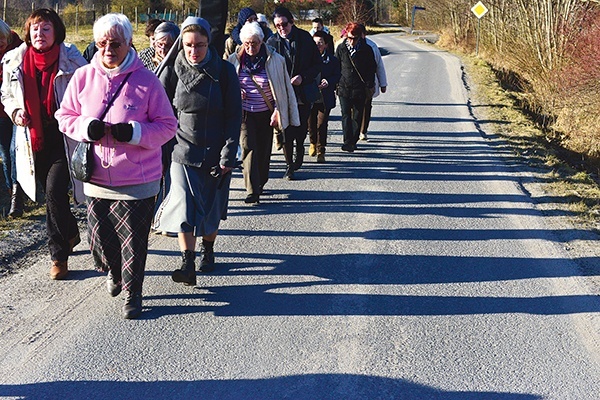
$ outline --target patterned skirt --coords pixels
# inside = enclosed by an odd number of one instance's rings
[[[148,251],[148,240],[155,200],[153,197],[142,200],[112,200],[96,198],[88,198],[88,225],[91,251],[97,269],[104,272],[111,271],[115,280],[121,280],[124,290],[141,291],[144,277],[146,260]]]

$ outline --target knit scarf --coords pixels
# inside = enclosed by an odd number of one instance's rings
[[[44,143],[44,137],[42,117],[43,111],[49,117],[53,118],[55,109],[54,98],[54,79],[58,71],[58,62],[60,51],[60,45],[54,44],[50,49],[44,52],[39,52],[29,45],[23,58],[23,74],[25,110],[29,116],[31,121],[29,128],[31,137],[32,151],[37,152],[43,149]],[[37,76],[36,78],[37,71],[41,72],[41,78],[40,87],[38,87]]]
[[[244,51],[241,58],[241,69],[251,75],[255,75],[262,71],[265,67],[267,55],[266,49],[264,45],[261,45],[259,52],[256,56],[252,57],[250,56]]]
[[[360,48],[362,41],[363,40],[359,39],[355,47],[351,45],[349,40],[345,40],[345,42],[346,46],[350,53],[350,55],[353,59],[358,49]]]

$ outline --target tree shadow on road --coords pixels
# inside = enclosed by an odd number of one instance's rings
[[[68,400],[143,399],[147,400],[160,399],[204,399],[232,400],[257,399],[265,400],[274,399],[305,399],[336,400],[392,399],[467,400],[483,399],[490,400],[535,400],[543,397],[532,394],[522,394],[491,391],[448,391],[420,384],[406,380],[364,375],[336,374],[305,374],[261,379],[172,381],[155,381],[151,376],[148,382],[96,381],[69,381],[47,382],[14,385],[0,384],[0,397],[13,397],[25,400],[36,400],[55,399]]]

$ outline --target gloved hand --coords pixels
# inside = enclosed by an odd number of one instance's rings
[[[97,120],[92,120],[88,126],[88,134],[89,138],[95,141],[100,140],[105,134],[105,124],[103,121]]]
[[[133,133],[133,126],[127,123],[118,123],[111,126],[111,134],[117,141],[122,142],[128,142],[132,139]]]

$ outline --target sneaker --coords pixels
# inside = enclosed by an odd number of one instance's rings
[[[324,153],[319,153],[317,156],[317,163],[325,163],[325,158]]]
[[[367,136],[367,133],[360,133],[359,138],[361,140],[366,141],[368,140]]]
[[[315,145],[311,143],[309,146],[308,154],[312,157],[317,155],[317,150]]]

